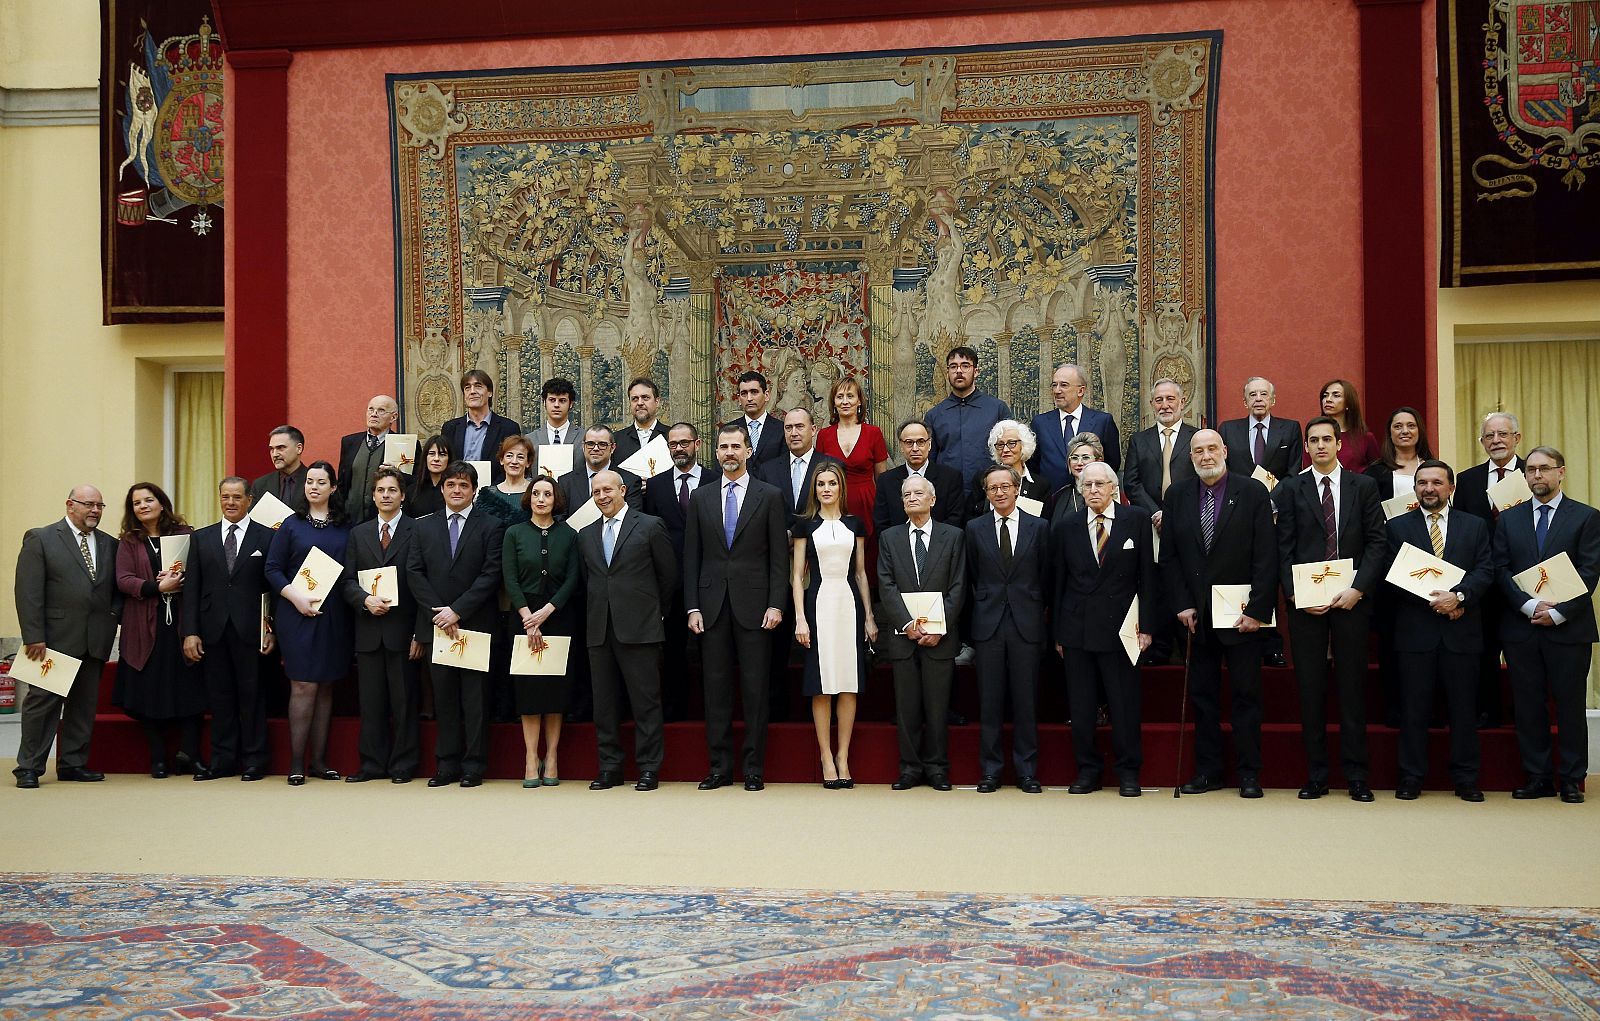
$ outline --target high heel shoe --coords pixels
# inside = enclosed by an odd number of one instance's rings
[[[525,776],[522,782],[523,789],[534,789],[542,786],[542,776],[543,770],[541,766],[532,777]]]
[[[554,768],[548,767],[543,763],[541,763],[540,772],[542,786],[557,786],[561,783],[558,775]]]
[[[853,789],[855,785],[853,778],[845,777],[841,777],[838,782],[840,789]]]
[[[822,788],[826,790],[836,790],[841,789],[841,781],[837,778],[833,779],[824,779],[821,783]]]

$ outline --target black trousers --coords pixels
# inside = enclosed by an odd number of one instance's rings
[[[1110,719],[1114,766],[1119,778],[1137,780],[1142,760],[1140,671],[1120,649],[1113,652],[1066,648],[1064,658],[1074,752],[1080,778],[1099,780],[1103,767],[1103,760],[1096,741],[1097,709],[1102,704],[1107,706]]]
[[[980,699],[980,757],[983,776],[999,776],[1003,769],[1002,730],[1009,698],[1012,718],[1012,760],[1018,777],[1036,776],[1038,752],[1036,696],[1039,665],[1044,647],[1043,643],[1026,641],[1021,635],[1008,608],[1003,614],[995,632],[989,639],[977,641],[975,662]]]
[[[432,668],[436,718],[436,775],[445,778],[483,774],[487,765],[489,722],[487,707],[489,673],[434,664]]]
[[[761,628],[744,628],[735,621],[730,601],[725,597],[715,625],[707,628],[701,637],[707,744],[711,772],[727,776],[733,776],[732,724],[735,672],[742,703],[745,729],[742,751],[743,772],[748,777],[762,777],[769,709],[770,661],[773,639],[771,633]]]
[[[1368,670],[1367,653],[1371,613],[1361,604],[1350,610],[1331,610],[1318,616],[1299,610],[1289,610],[1289,630],[1300,699],[1302,739],[1308,763],[1308,780],[1325,784],[1329,776],[1326,700],[1329,676],[1328,656],[1331,649],[1339,702],[1341,759],[1345,782],[1366,781],[1368,770],[1366,743],[1365,681]]]
[[[1484,648],[1477,663],[1477,712],[1493,724],[1504,722],[1505,716],[1501,659],[1503,648],[1500,632],[1500,617],[1503,600],[1497,586],[1487,592],[1480,607]]]
[[[640,771],[660,772],[664,746],[661,696],[660,659],[661,643],[627,644],[620,642],[608,620],[604,644],[588,648],[593,694],[593,705],[600,773],[621,775],[625,757],[620,742],[620,723],[623,713],[622,690],[625,686],[635,722],[635,762]]]
[[[1476,722],[1477,709],[1476,690],[1478,655],[1470,653],[1456,653],[1440,648],[1430,652],[1396,652],[1401,694],[1398,764],[1401,780],[1420,783],[1427,773],[1428,763],[1427,748],[1429,723],[1436,690],[1443,688],[1450,731],[1449,774],[1455,786],[1477,786],[1480,766],[1480,748]]]
[[[1235,644],[1222,644],[1212,628],[1198,628],[1193,638],[1189,670],[1189,689],[1195,712],[1195,755],[1196,775],[1221,780],[1225,775],[1224,751],[1221,727],[1221,693],[1224,662],[1227,667],[1230,687],[1231,721],[1237,772],[1242,777],[1257,778],[1261,768],[1261,641],[1253,640]]]
[[[105,664],[103,660],[84,658],[67,696],[63,697],[36,686],[30,686],[21,706],[21,732],[15,772],[44,772],[52,742],[58,742],[57,769],[87,766],[90,739],[95,719],[100,680]]]
[[[688,714],[690,679],[688,664],[688,646],[690,635],[686,623],[686,612],[683,603],[681,586],[674,586],[672,601],[664,620],[665,636],[662,646],[661,677],[661,694],[664,720],[669,721],[684,719]]]
[[[206,646],[201,668],[211,715],[211,770],[224,775],[250,769],[267,770],[269,762],[266,697],[261,678],[262,656],[259,651],[259,634],[240,635],[230,622],[225,627],[221,641]]]
[[[406,650],[394,651],[381,648],[374,651],[356,653],[361,721],[359,743],[361,771],[369,775],[412,776],[417,772],[420,757],[418,732],[419,676],[418,664],[408,658]]]
[[[954,670],[953,657],[933,658],[926,649],[917,648],[907,658],[892,660],[900,774],[917,778],[949,774],[948,739],[948,710]]]
[[[1592,648],[1591,644],[1555,642],[1537,632],[1530,640],[1504,642],[1511,687],[1515,722],[1523,768],[1530,781],[1550,780],[1557,776],[1563,782],[1583,782],[1588,770],[1586,715],[1586,681]],[[1550,716],[1547,702],[1553,702],[1560,761],[1559,775],[1553,763],[1550,733]]]

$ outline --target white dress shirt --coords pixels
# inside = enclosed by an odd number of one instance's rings
[[[994,519],[994,525],[996,540],[998,549],[1000,538],[1000,522],[1009,521],[1008,529],[1013,552],[1015,552],[1021,515],[1021,511],[1014,507],[1011,513],[1003,516],[996,511],[991,512]]]
[[[724,475],[719,484],[718,503],[719,509],[724,508],[726,503],[727,485],[732,484],[735,488],[735,499],[737,512],[742,512],[742,506],[747,492],[750,475],[748,471],[735,480],[730,480]],[[727,524],[724,516],[723,524],[725,529]]]
[[[1334,507],[1335,527],[1335,535],[1338,534],[1340,523],[1340,497],[1343,468],[1336,463],[1334,470],[1327,475],[1322,475],[1314,465],[1309,469],[1314,490],[1313,495],[1315,503],[1320,507],[1322,498],[1324,478],[1331,480],[1332,498]]]
[[[1097,514],[1090,509],[1086,508],[1087,518],[1087,532],[1091,551],[1095,550],[1096,546]],[[1106,508],[1103,513],[1106,520],[1105,525],[1108,537],[1108,543],[1115,515],[1116,503],[1114,499]]]
[[[82,535],[87,538],[87,545],[90,552],[90,566],[93,574],[98,578],[98,555],[97,544],[95,540],[94,529],[83,533],[73,523],[69,517],[64,516],[63,520],[74,535],[74,542],[77,542],[76,536]]]

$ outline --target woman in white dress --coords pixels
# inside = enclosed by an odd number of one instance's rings
[[[811,697],[825,789],[854,788],[848,757],[856,710],[856,696],[865,678],[868,644],[876,640],[877,630],[872,616],[865,557],[866,523],[846,512],[846,483],[843,469],[829,462],[815,470],[805,516],[796,521],[793,533],[792,582],[794,602],[798,610],[795,628],[797,642],[807,650],[803,691]],[[838,723],[837,753],[830,746],[830,724],[836,699]]]

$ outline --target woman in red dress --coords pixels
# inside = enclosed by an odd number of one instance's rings
[[[1338,460],[1344,469],[1356,473],[1364,473],[1369,466],[1383,457],[1378,441],[1368,429],[1363,418],[1359,396],[1353,383],[1344,379],[1333,379],[1324,385],[1319,393],[1320,414],[1332,418],[1339,423],[1341,432]],[[1303,467],[1310,467],[1310,456],[1308,451],[1303,457]]]
[[[864,394],[859,382],[845,376],[830,389],[831,424],[818,432],[815,443],[817,451],[843,462],[846,471],[847,513],[858,517],[865,523],[867,531],[867,564],[876,564],[876,538],[873,532],[872,517],[876,494],[876,476],[889,468],[886,442],[880,429],[864,420]],[[875,572],[869,570],[869,576],[875,577]]]

